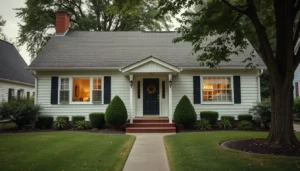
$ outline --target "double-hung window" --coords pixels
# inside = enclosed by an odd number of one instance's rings
[[[61,78],[60,81],[60,103],[69,103],[69,78]]]
[[[93,102],[97,102],[102,103],[102,79],[100,78],[93,78]]]
[[[233,91],[232,88],[232,77],[230,76],[223,76],[219,77],[213,76],[204,76],[203,75],[201,84],[202,83],[201,87],[202,91],[202,101],[204,102],[229,103],[233,102],[232,95]]]

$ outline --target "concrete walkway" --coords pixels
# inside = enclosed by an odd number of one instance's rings
[[[136,136],[136,140],[130,153],[124,167],[123,171],[170,171],[164,144],[163,138],[165,135],[169,135],[171,134],[153,133],[147,133],[145,134],[131,134],[129,135],[134,135]]]
[[[300,125],[296,124],[294,124],[294,129],[296,132],[300,132]]]

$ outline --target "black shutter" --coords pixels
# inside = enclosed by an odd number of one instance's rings
[[[52,77],[51,80],[51,104],[58,104],[58,77]]]
[[[234,103],[237,104],[241,104],[241,89],[240,80],[240,76],[233,76],[234,96]]]
[[[138,81],[138,88],[137,89],[138,93],[137,91],[138,97],[139,100],[140,98],[140,93],[141,95],[140,90],[141,92],[140,87],[140,81]]]
[[[200,80],[200,76],[193,76],[193,88],[194,100],[194,104],[200,104],[201,102],[201,90],[200,86],[201,86]]]
[[[13,89],[9,88],[8,91],[8,101],[11,101],[12,99],[12,93]]]
[[[104,104],[109,104],[111,100],[111,77],[109,76],[104,76]]]

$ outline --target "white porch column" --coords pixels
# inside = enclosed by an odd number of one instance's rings
[[[172,74],[170,74],[168,75],[169,81],[169,111],[168,109],[169,113],[169,123],[172,123],[173,118],[172,117]]]
[[[133,116],[134,118],[133,113],[134,109],[133,108],[133,76],[132,73],[129,77],[130,85],[130,123],[133,123]]]

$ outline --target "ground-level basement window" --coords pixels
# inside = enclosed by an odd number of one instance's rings
[[[230,76],[214,77],[216,76],[203,76],[202,79],[202,87],[201,85],[202,93],[202,101],[205,102],[232,102],[232,77]]]

